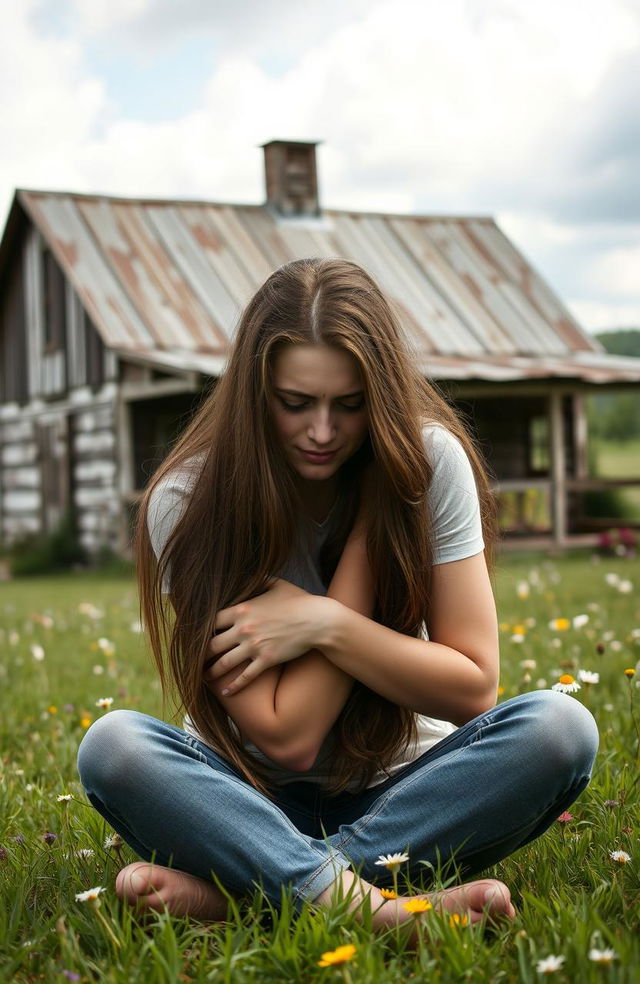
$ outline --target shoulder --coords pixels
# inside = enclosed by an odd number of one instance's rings
[[[452,433],[440,424],[426,422],[422,429],[423,441],[433,472],[428,498],[434,539],[434,563],[443,563],[461,559],[479,552],[484,548],[481,514],[474,472],[464,447]]]
[[[147,512],[147,526],[154,551],[158,557],[185,510],[189,498],[204,465],[204,455],[196,455],[163,476],[153,489],[149,498]]]

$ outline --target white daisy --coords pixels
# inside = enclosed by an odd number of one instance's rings
[[[552,690],[564,693],[575,693],[581,689],[580,685],[571,674],[563,674],[557,683],[552,686]]]
[[[609,854],[610,859],[622,865],[629,863],[631,860],[631,856],[626,852],[622,850],[617,850],[613,851],[610,851]]]
[[[603,949],[591,948],[588,953],[588,959],[596,963],[606,965],[611,964],[613,960],[617,958],[616,952],[610,948]]]
[[[99,699],[95,702],[95,706],[99,707],[104,710],[109,710],[109,709],[113,703],[113,698],[109,697],[104,697]]]
[[[384,866],[389,870],[393,872],[397,870],[400,866],[402,864],[409,861],[409,855],[405,853],[394,853],[396,854],[380,855],[374,864]]]
[[[584,684],[588,685],[597,684],[599,683],[599,673],[580,669],[578,673],[579,680]]]
[[[45,652],[42,646],[37,644],[33,644],[30,648],[32,656],[36,661],[40,662],[44,660],[45,656]]]
[[[579,629],[585,626],[589,621],[589,616],[586,614],[581,614],[574,617],[572,621],[574,629]]]
[[[561,968],[566,958],[563,956],[549,955],[549,956],[538,961],[536,967],[537,972],[541,974],[549,974],[553,973]]]
[[[61,794],[57,796],[57,802],[67,802],[72,800],[72,795],[70,794]]]
[[[104,845],[103,845],[106,850],[113,849],[118,849],[122,846],[124,842],[121,836],[117,833],[113,833],[105,838]]]
[[[81,902],[93,901],[97,900],[100,894],[105,891],[105,887],[96,887],[75,895],[75,900]]]

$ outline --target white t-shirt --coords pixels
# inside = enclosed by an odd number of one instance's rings
[[[426,451],[433,468],[433,476],[429,494],[429,504],[432,516],[434,543],[434,564],[448,563],[475,555],[484,549],[479,504],[473,471],[463,447],[451,433],[438,424],[426,424],[422,432]],[[151,495],[148,512],[148,528],[153,549],[158,558],[182,513],[201,467],[201,459],[194,459],[187,465],[166,476]],[[325,595],[327,588],[322,579],[319,564],[321,549],[330,531],[333,517],[331,511],[323,523],[312,523],[313,538],[310,550],[303,554],[293,552],[278,576],[313,594]],[[268,769],[268,778],[275,786],[294,781],[311,781],[326,785],[330,777],[331,737],[322,746],[313,768],[304,773],[294,772],[274,763],[252,744],[244,746]],[[417,742],[408,747],[401,757],[387,768],[391,776],[456,729],[452,723],[416,714]],[[388,774],[377,773],[369,785],[374,786],[384,781]],[[199,738],[187,718],[184,729]],[[422,637],[428,639],[427,632],[423,625]],[[238,731],[233,721],[229,719],[231,727]],[[169,591],[166,581],[162,590]]]

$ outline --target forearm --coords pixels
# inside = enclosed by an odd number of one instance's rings
[[[493,662],[491,655],[484,661],[477,652],[473,657],[445,645],[407,636],[379,624],[337,602],[330,605],[324,638],[319,640],[319,648],[332,663],[374,691],[399,705],[429,716],[462,724],[494,705],[496,697],[497,675],[491,667]],[[487,650],[494,642],[488,639]]]
[[[285,665],[274,694],[274,711],[276,723],[276,732],[282,747],[288,749],[291,758],[302,772],[312,764],[323,741],[338,717],[348,698],[354,682],[352,676],[315,648]],[[337,602],[346,609],[368,616],[372,614],[374,606],[374,587],[366,554],[366,542],[363,534],[355,529],[348,540],[327,592],[327,598]],[[317,599],[322,604],[326,599]]]

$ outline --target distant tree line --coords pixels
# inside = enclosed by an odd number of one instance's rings
[[[640,383],[632,389],[616,393],[610,392],[589,397],[587,404],[589,427],[591,435],[612,441],[625,441],[640,438]],[[609,354],[640,357],[640,329],[622,329],[614,331],[600,333],[595,336]]]

